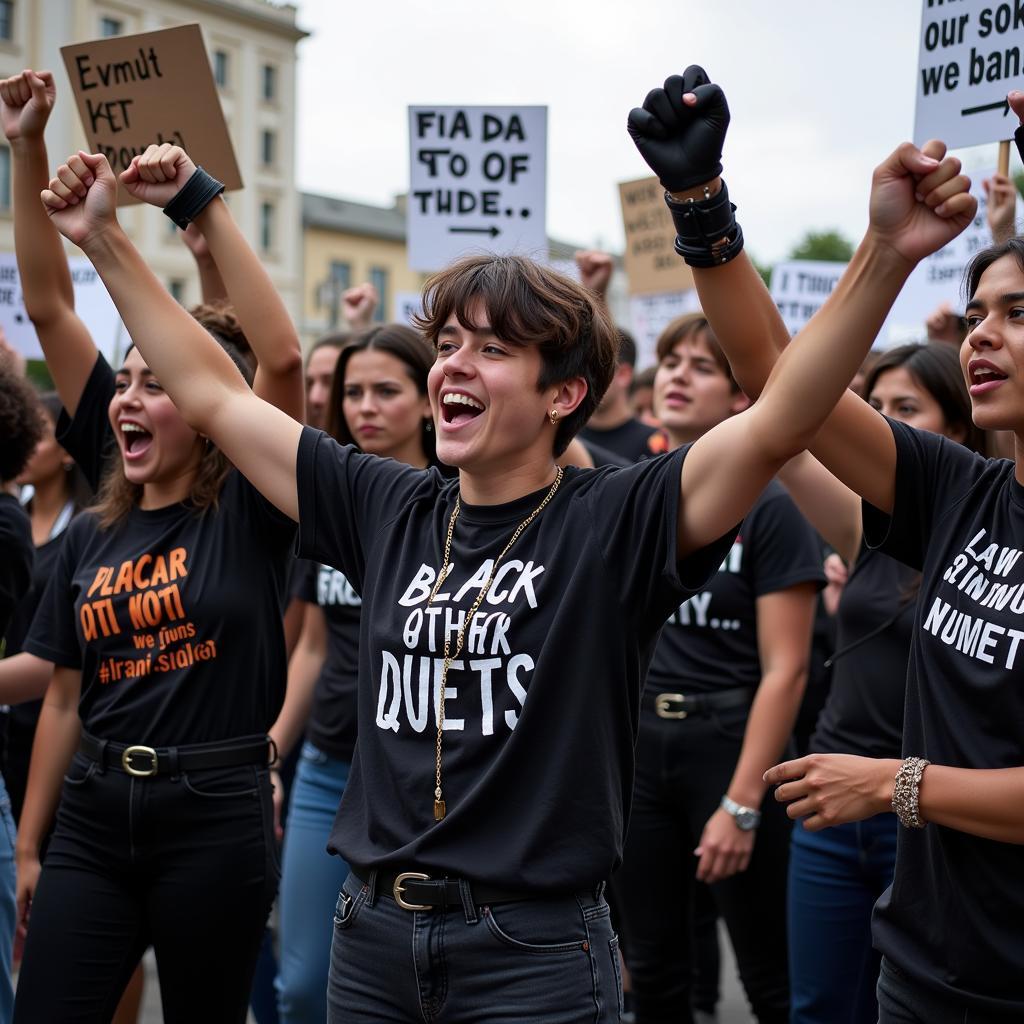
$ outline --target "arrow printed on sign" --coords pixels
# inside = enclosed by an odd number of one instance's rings
[[[493,238],[498,236],[501,232],[497,226],[485,227],[457,227],[453,226],[448,228],[449,233],[486,234],[490,235]]]
[[[961,110],[962,117],[994,110],[1002,109],[1004,117],[1008,115],[1010,109],[1008,101],[1004,100]]]

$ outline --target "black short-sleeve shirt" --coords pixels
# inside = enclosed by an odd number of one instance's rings
[[[761,675],[756,616],[756,598],[810,581],[820,588],[824,583],[820,547],[816,536],[780,483],[772,481],[752,508],[720,568],[700,591],[690,597],[672,613],[661,636],[648,674],[647,687],[651,692],[698,694],[739,687],[757,688]]]
[[[318,562],[300,559],[296,561],[302,574],[295,592],[300,599],[319,608],[324,615],[327,632],[327,649],[322,669],[315,685],[312,705],[307,728],[307,737],[316,747],[335,758],[346,761],[351,760],[357,734],[357,719],[356,715],[360,617],[362,598],[341,571]]]
[[[0,493],[0,640],[6,634],[8,626],[18,604],[29,590],[35,554],[29,519],[14,496],[6,493]]]
[[[609,876],[619,859],[633,781],[633,754],[641,685],[661,625],[687,588],[698,588],[722,560],[733,534],[677,564],[676,541],[683,450],[624,469],[566,470],[560,490],[500,563],[486,598],[468,626],[464,650],[449,672],[444,715],[443,786],[448,816],[435,823],[433,813],[437,705],[445,635],[453,640],[505,543],[545,495],[545,490],[499,506],[462,506],[452,542],[451,571],[432,606],[428,604],[459,486],[434,471],[424,472],[358,453],[307,427],[299,446],[300,554],[337,567],[363,596],[359,657],[359,741],[329,847],[361,869],[419,870],[535,892],[566,892],[594,885]]]
[[[1024,488],[1015,479],[1013,461],[984,459],[951,440],[890,421],[897,448],[896,493],[891,518],[865,504],[864,523],[867,542],[923,573],[910,650],[903,742],[903,755],[924,756],[936,764],[973,769],[997,769],[1024,766],[1024,500]],[[1024,846],[992,841],[934,824],[920,830],[901,829],[894,882],[876,906],[873,923],[874,943],[897,967],[933,990],[985,1012],[1024,1016]]]
[[[188,502],[146,511],[135,506],[121,525],[103,530],[92,513],[83,513],[68,526],[54,570],[24,648],[57,665],[82,669],[81,716],[85,730],[110,741],[160,746],[198,743],[266,732],[282,704],[286,672],[281,609],[296,526],[270,504],[236,471],[231,471],[223,486],[217,507],[200,513]],[[73,423],[64,430],[64,444],[92,479],[97,475],[107,443],[107,408],[114,388],[113,373],[100,358],[83,394]]]
[[[652,427],[635,418],[630,418],[620,425],[609,429],[602,429],[589,425],[583,428],[578,435],[584,443],[591,442],[624,460],[629,464],[663,453],[667,450],[667,442],[660,428]]]
[[[921,574],[879,551],[863,546],[844,586],[836,616],[837,636],[831,689],[808,747],[812,752],[847,753],[868,757],[891,758],[900,757],[908,659]]]

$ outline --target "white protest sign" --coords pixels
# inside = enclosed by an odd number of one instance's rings
[[[90,262],[82,257],[68,260],[74,289],[75,311],[85,324],[97,346],[109,362],[114,363],[128,345],[128,338],[115,307],[98,275]],[[14,253],[0,253],[0,324],[10,345],[28,359],[38,360],[44,358],[35,330],[25,310],[16,259]]]
[[[1024,0],[1000,2],[993,0],[923,0],[916,96],[914,142],[919,145],[931,138],[943,139],[951,149],[995,142],[1011,138],[1018,123],[1006,104],[1006,93],[1019,86],[1024,66]]]
[[[795,334],[807,323],[828,297],[848,264],[837,262],[801,260],[793,260],[776,264],[772,269],[770,291],[790,333]]]
[[[520,106],[409,107],[410,141],[410,184],[407,221],[408,257],[410,269],[428,272],[438,271],[458,257],[472,251],[487,251],[501,254],[520,253],[542,261],[547,259],[546,216],[546,169],[547,107]]]
[[[413,317],[421,314],[423,310],[422,297],[421,292],[396,292],[394,298],[394,322],[413,326]]]
[[[971,173],[972,184],[971,192],[978,200],[978,210],[971,224],[954,240],[921,262],[911,274],[898,297],[884,326],[881,337],[884,344],[893,345],[926,340],[925,320],[942,302],[947,302],[955,309],[962,312],[964,303],[961,294],[964,271],[971,258],[980,250],[992,244],[992,238],[986,222],[987,203],[982,182],[995,172]]]
[[[631,329],[637,345],[636,369],[641,370],[657,364],[656,343],[659,336],[672,320],[684,314],[700,311],[700,305],[695,288],[685,291],[631,296],[629,301]]]

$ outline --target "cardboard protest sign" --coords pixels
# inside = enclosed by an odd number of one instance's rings
[[[87,327],[97,346],[110,364],[115,364],[128,344],[128,338],[115,307],[95,269],[86,258],[69,259],[74,290],[75,310]],[[35,329],[25,310],[16,259],[14,253],[0,253],[0,326],[12,347],[28,359],[43,359]]]
[[[135,155],[143,153],[149,144],[169,142],[183,147],[192,159],[233,191],[243,185],[220,104],[199,25],[191,24],[148,33],[110,37],[60,48],[76,100],[90,151],[104,154],[116,175],[125,169]],[[134,202],[122,188],[119,192],[119,203]]]
[[[407,219],[409,268],[420,271],[435,272],[466,252],[483,250],[503,254],[518,252],[543,261],[547,256],[546,219],[546,167],[547,107],[438,106],[409,108],[410,140],[410,188]]]
[[[1018,122],[1006,103],[1006,93],[1019,85],[1024,66],[1024,4],[1019,0],[998,3],[993,0],[959,0],[953,3],[936,0],[923,0],[917,81],[914,141],[918,146],[932,137],[944,140],[951,149],[1011,139]]]
[[[986,220],[987,203],[982,182],[995,172],[971,173],[972,184],[971,192],[978,200],[978,210],[971,224],[955,239],[938,251],[919,263],[908,279],[896,301],[883,328],[881,340],[886,346],[926,340],[925,320],[942,302],[947,302],[956,310],[962,313],[964,305],[961,288],[965,269],[970,259],[979,251],[993,243]]]
[[[620,183],[619,187],[626,242],[624,262],[631,295],[660,294],[682,291],[693,288],[693,278],[691,270],[674,250],[676,234],[672,219],[664,200],[665,191],[656,176]]]
[[[840,262],[793,260],[776,264],[772,269],[770,291],[791,334],[797,334],[826,300],[848,265]]]
[[[637,347],[636,369],[641,370],[656,364],[656,343],[659,336],[672,320],[679,316],[700,310],[700,304],[695,288],[690,290],[650,295],[632,296],[630,300],[630,323]]]

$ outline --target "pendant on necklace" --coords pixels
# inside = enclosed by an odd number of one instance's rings
[[[434,804],[434,815],[435,821],[440,821],[445,817],[446,811],[446,805],[444,800],[435,799]]]

